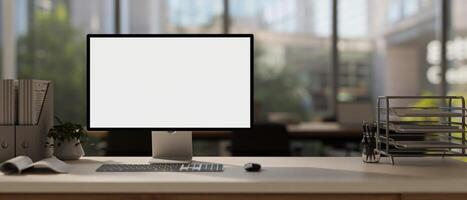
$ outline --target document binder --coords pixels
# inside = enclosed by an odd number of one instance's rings
[[[9,159],[15,157],[15,126],[11,125],[7,126],[0,126],[0,163]]]
[[[35,162],[51,156],[53,155],[53,148],[49,147],[50,140],[47,136],[48,130],[53,127],[54,112],[53,105],[53,98],[54,92],[53,87],[53,83],[49,81],[42,106],[37,123],[32,125],[0,125],[0,163],[17,156],[22,155],[28,156]]]

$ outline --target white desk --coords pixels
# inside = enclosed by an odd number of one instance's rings
[[[103,163],[145,163],[149,158],[143,157],[86,157],[78,161],[72,161],[73,169],[70,174],[30,174],[10,176],[0,175],[0,197],[16,197],[21,194],[29,193],[34,195],[21,196],[25,198],[40,197],[55,198],[63,198],[63,195],[71,194],[86,198],[105,195],[119,195],[136,196],[140,198],[157,199],[185,197],[187,199],[207,198],[208,194],[227,199],[258,198],[258,194],[267,199],[282,199],[286,196],[301,199],[325,198],[327,194],[335,198],[341,197],[348,200],[354,197],[358,199],[378,198],[387,199],[409,199],[413,193],[418,198],[424,194],[428,197],[433,197],[440,193],[444,197],[449,194],[453,199],[460,198],[467,199],[467,163],[460,162],[449,158],[396,158],[396,165],[390,165],[388,159],[384,159],[382,164],[363,164],[360,157],[256,157],[198,157],[194,160],[223,163],[226,167],[223,173],[191,172],[178,173],[160,172],[100,173],[94,171]],[[263,171],[258,173],[245,172],[242,167],[246,162],[257,162],[263,165]]]

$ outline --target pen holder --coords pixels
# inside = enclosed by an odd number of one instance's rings
[[[377,142],[376,131],[376,127],[373,123],[371,126],[368,122],[363,122],[362,126],[363,130],[363,137],[361,142],[362,154],[362,158],[363,162],[368,163],[378,163],[381,157],[380,153],[377,148],[378,140]]]

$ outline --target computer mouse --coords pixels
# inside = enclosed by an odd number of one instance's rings
[[[256,163],[248,163],[244,165],[244,169],[249,172],[257,172],[261,170],[261,165]]]

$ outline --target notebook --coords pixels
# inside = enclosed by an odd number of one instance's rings
[[[16,157],[6,161],[1,165],[0,170],[2,172],[5,174],[20,174],[24,171],[28,169],[35,168],[39,168],[48,169],[54,172],[59,173],[66,173],[70,172],[71,168],[71,166],[60,160],[55,157],[52,157],[44,159],[34,163],[31,158],[30,158],[26,156],[18,156]]]

